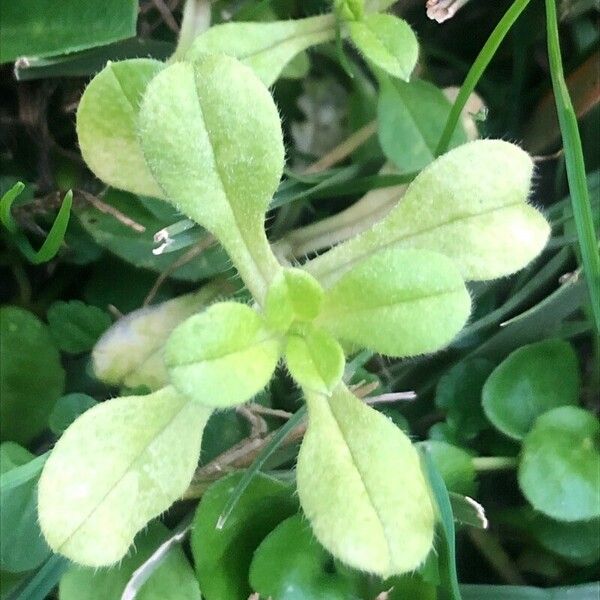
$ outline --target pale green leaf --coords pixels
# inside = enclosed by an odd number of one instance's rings
[[[269,382],[281,354],[281,342],[275,334],[266,328],[263,319],[256,311],[245,305],[232,302],[222,302],[214,305],[202,313],[189,318],[175,329],[168,339],[165,349],[165,361],[171,382],[184,395],[195,402],[212,407],[227,407],[247,401],[256,394]]]
[[[331,14],[302,19],[262,23],[258,22],[234,22],[215,25],[196,39],[186,55],[186,59],[193,62],[205,54],[220,53],[236,58],[251,68],[266,86],[271,86],[277,79],[286,65],[300,52],[312,46],[332,40],[335,36],[335,19]]]
[[[370,14],[361,19],[348,22],[351,40],[365,56],[367,60],[388,73],[394,77],[408,81],[417,62],[419,49],[416,37],[408,23],[404,20],[388,14]]]
[[[287,366],[292,376],[303,389],[328,395],[340,381],[344,372],[345,360],[344,353],[338,342],[323,330],[309,326],[301,329],[298,333],[292,333],[288,336],[285,351],[285,358]]]
[[[168,383],[168,376],[163,357],[163,347],[174,328],[186,319],[210,304],[224,290],[221,285],[215,283],[206,285],[198,292],[181,296],[159,304],[139,309],[119,319],[100,339],[95,346],[92,353],[92,361],[94,373],[98,379],[113,385],[124,385],[131,388],[143,385],[151,389],[159,389]]]
[[[39,484],[39,517],[42,531],[52,549],[79,564],[95,567],[108,566],[122,559],[128,550],[137,532],[149,521],[163,512],[184,493],[191,479],[198,460],[203,429],[211,411],[187,400],[170,386],[150,395],[117,398],[100,404],[86,412],[73,423],[58,441],[45,465]]]
[[[294,321],[310,321],[318,315],[323,298],[323,290],[317,281],[310,275],[301,269],[293,268],[286,268],[278,273],[271,283],[265,301],[265,317],[269,325],[279,331],[286,331]]]
[[[159,521],[153,523],[143,532],[136,536],[134,550],[117,565],[107,568],[97,569],[86,567],[72,566],[61,578],[59,590],[59,600],[121,600],[124,591],[135,570],[145,562],[171,532]],[[178,546],[173,548],[140,589],[134,600],[200,600],[201,596],[197,580],[183,550]]]
[[[519,484],[526,498],[535,509],[554,519],[568,522],[600,518],[600,450],[597,443],[600,438],[600,423],[595,415],[578,407],[563,406],[545,413],[539,417],[524,440],[518,475]]]
[[[204,55],[195,64],[177,62],[163,70],[148,86],[139,115],[140,140],[149,167],[166,194],[178,209],[216,235],[224,246],[256,299],[261,302],[271,279],[280,268],[269,247],[264,229],[264,213],[278,185],[284,162],[284,147],[280,121],[276,106],[267,89],[251,70],[234,59],[223,55]]]
[[[318,540],[337,558],[351,566],[383,576],[398,574],[415,570],[425,559],[433,543],[434,512],[418,455],[407,436],[382,414],[369,407],[340,384],[330,398],[317,394],[306,394],[309,410],[309,425],[299,453],[297,469],[297,486],[302,507]]]
[[[512,353],[491,373],[482,390],[482,401],[486,416],[499,431],[515,439],[522,439],[528,433],[538,416],[556,407],[566,405],[575,405],[579,402],[580,382],[579,368],[577,356],[569,343],[558,339],[551,339],[521,347]]]
[[[401,202],[372,228],[309,263],[306,269],[323,283],[328,284],[359,259],[372,253],[381,247],[396,246],[430,249],[446,255],[455,260],[465,280],[487,280],[507,275],[520,269],[540,253],[546,243],[549,233],[548,223],[538,211],[526,203],[529,192],[533,166],[531,158],[517,146],[500,140],[479,140],[458,147],[439,158],[421,172],[411,184]]]
[[[451,103],[440,89],[431,83],[420,79],[413,79],[409,83],[396,79],[382,78],[377,108],[378,135],[382,150],[388,159],[393,162],[401,173],[409,173],[419,171],[434,161],[436,148],[451,109]],[[455,147],[466,142],[467,138],[463,127],[457,127],[449,145]]]
[[[391,356],[410,356],[435,351],[449,343],[466,322],[470,311],[470,297],[459,273],[452,261],[442,255],[424,250],[392,248],[382,250],[357,263],[336,282],[326,293],[321,314],[315,322],[337,338]]]
[[[80,100],[77,115],[77,132],[79,144],[83,158],[95,175],[105,183],[133,193],[157,197],[164,196],[147,167],[137,138],[136,126],[141,99],[149,82],[165,66],[162,62],[150,59],[131,59],[125,61],[109,63],[87,86]]]

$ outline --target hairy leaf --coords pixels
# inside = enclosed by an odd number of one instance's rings
[[[302,507],[318,540],[337,558],[351,566],[383,576],[403,573],[416,569],[425,559],[433,543],[434,513],[418,455],[407,436],[384,416],[366,405],[340,384],[331,397],[310,393],[306,395],[309,408],[309,425],[298,456],[297,475],[298,491]]]
[[[359,20],[349,21],[348,26],[351,40],[365,56],[367,60],[393,76],[403,80],[408,81],[418,59],[419,48],[416,36],[407,22],[392,15],[375,13],[366,16]]]
[[[48,417],[56,400],[62,395],[64,389],[65,373],[61,365],[59,353],[50,334],[48,327],[31,313],[20,308],[9,306],[5,306],[0,309],[0,438],[25,444],[31,441],[45,429]]]
[[[520,465],[518,473],[519,484],[525,496],[535,509],[552,518],[562,521],[573,521],[586,520],[600,517],[600,505],[598,494],[600,487],[600,424],[596,416],[578,407],[564,406],[549,411],[539,417],[531,430],[524,439]]]
[[[342,244],[307,264],[306,269],[324,284],[330,284],[355,262],[382,247],[395,246],[429,249],[446,255],[455,260],[465,280],[484,280],[497,278],[521,269],[543,249],[549,234],[549,226],[543,216],[526,202],[529,191],[533,165],[531,158],[517,146],[500,140],[477,140],[452,150],[426,167],[411,184],[401,202],[371,229]]]
[[[281,342],[275,334],[267,329],[261,316],[248,306],[232,302],[223,302],[212,306],[204,312],[189,318],[175,329],[169,338],[165,350],[165,361],[171,382],[183,394],[190,399],[203,405],[222,408],[245,402],[257,393],[269,382],[281,353]]]
[[[128,550],[137,532],[150,520],[163,512],[185,492],[198,461],[203,428],[210,414],[210,410],[189,401],[169,386],[148,396],[122,397],[105,402],[87,411],[72,424],[58,441],[45,465],[39,484],[39,515],[42,531],[52,549],[79,564],[95,567],[110,565],[122,559]]]
[[[163,70],[148,86],[139,115],[140,138],[147,162],[157,181],[177,208],[217,236],[228,252],[257,301],[261,302],[270,281],[280,268],[269,247],[264,230],[264,213],[278,185],[284,162],[284,151],[280,120],[276,107],[267,89],[251,70],[234,59],[223,55],[207,55],[199,58],[196,64],[176,63]]]
[[[296,334],[292,333],[288,336],[285,351],[285,357],[286,363],[292,376],[302,388],[314,392],[329,395],[342,378],[345,364],[344,352],[338,342],[324,331],[317,328],[306,327]]]
[[[571,345],[563,340],[550,339],[519,348],[507,357],[493,372],[487,380],[482,390],[482,400],[486,416],[499,431],[515,439],[522,439],[529,432],[538,416],[556,407],[566,405],[576,405],[579,399],[580,385],[579,367],[577,357]]]
[[[392,356],[410,356],[434,351],[450,342],[466,322],[470,311],[470,298],[463,281],[452,261],[439,254],[423,250],[391,248],[382,250],[357,263],[336,282],[326,293],[321,314],[316,322],[337,338]]]
[[[137,138],[136,126],[141,99],[149,82],[165,66],[162,62],[150,59],[132,59],[108,64],[87,86],[80,101],[77,114],[77,130],[79,146],[84,160],[97,177],[107,184],[133,193],[157,197],[165,196],[147,167]]]
[[[280,75],[286,65],[300,52],[312,46],[332,40],[335,36],[335,19],[331,14],[302,19],[270,22],[234,22],[215,25],[196,38],[186,55],[186,60],[193,62],[206,54],[224,54],[236,58],[252,69],[266,86],[271,86]]]
[[[223,288],[219,283],[205,285],[198,293],[187,294],[164,302],[160,304],[136,310],[117,321],[100,339],[93,350],[92,357],[94,374],[101,380],[114,385],[124,385],[131,388],[144,385],[151,389],[159,389],[168,383],[168,376],[163,357],[163,347],[174,328],[195,313],[200,311],[216,298]]]

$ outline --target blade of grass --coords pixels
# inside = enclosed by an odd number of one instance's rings
[[[515,0],[489,37],[469,71],[449,114],[445,127],[437,146],[435,153],[437,157],[447,151],[449,143],[468,99],[478,83],[485,70],[495,54],[498,48],[517,19],[527,6],[530,0]]]
[[[546,0],[547,37],[550,68],[555,100],[563,142],[570,193],[582,262],[596,327],[596,331],[600,333],[600,258],[588,190],[583,153],[576,115],[568,90],[564,75],[560,46],[558,27],[558,20],[555,0]]]

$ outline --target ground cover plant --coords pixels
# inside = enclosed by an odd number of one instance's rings
[[[476,0],[290,2],[137,2],[112,0],[97,8],[35,0],[27,7],[2,5],[3,141],[0,212],[5,288],[1,316],[1,596],[8,599],[219,599],[592,598],[599,593],[600,531],[600,424],[597,417],[600,262],[596,232],[598,225],[597,6],[581,0],[484,3]]]

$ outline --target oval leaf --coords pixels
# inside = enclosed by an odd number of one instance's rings
[[[487,417],[499,431],[515,439],[522,439],[529,432],[537,417],[551,409],[565,405],[576,405],[579,399],[580,383],[579,369],[577,356],[569,343],[557,339],[544,341],[521,347],[508,356],[493,372],[487,380],[482,391],[483,406]]]
[[[274,333],[266,329],[262,318],[257,312],[245,305],[232,302],[214,304],[204,312],[188,319],[173,331],[165,348],[165,361],[171,382],[180,392],[193,401],[212,407],[227,407],[247,401],[268,383],[279,359],[281,342]]]
[[[416,36],[407,22],[392,15],[375,13],[366,16],[359,20],[347,22],[351,40],[364,55],[369,62],[382,69],[394,77],[408,81],[417,62],[419,49]]]
[[[110,565],[120,560],[126,553],[136,533],[150,520],[163,512],[185,492],[197,463],[204,426],[210,414],[210,410],[190,402],[172,388],[165,388],[150,395],[117,398],[100,404],[86,412],[71,425],[56,444],[43,470],[39,485],[39,515],[42,531],[52,549],[80,564],[93,567]]]
[[[297,485],[301,504],[317,538],[334,556],[351,566],[383,576],[403,573],[416,569],[425,559],[433,543],[434,514],[428,488],[422,472],[419,457],[407,436],[383,415],[364,404],[341,384],[329,399],[322,395],[308,393],[309,425],[299,453],[297,469]]]
[[[186,60],[194,62],[206,54],[224,54],[236,58],[244,64],[251,68],[266,86],[270,86],[274,83],[288,63],[298,54],[311,46],[326,42],[335,38],[335,18],[331,15],[323,15],[309,18],[266,23],[252,22],[234,22],[215,25],[196,38],[186,55]]]
[[[450,342],[466,322],[470,311],[470,298],[463,281],[452,261],[442,255],[422,250],[392,249],[381,251],[358,263],[326,292],[322,312],[316,322],[337,338],[392,356],[410,356],[434,351]]]
[[[133,59],[109,64],[88,84],[80,101],[77,114],[77,132],[79,144],[84,160],[97,177],[107,184],[138,194],[159,197],[165,196],[154,179],[147,166],[138,141],[136,128],[140,102],[148,83],[164,67],[164,63],[150,59]]]
[[[529,193],[533,164],[528,154],[515,145],[499,140],[477,140],[450,151],[423,170],[411,184],[401,202],[371,229],[342,244],[308,264],[306,269],[324,284],[329,284],[356,261],[374,252],[379,248],[392,245],[428,249],[442,253],[455,260],[465,280],[487,280],[507,275],[520,269],[540,253],[547,241],[550,229],[544,217],[526,202]]]
[[[580,408],[569,406],[554,409],[540,416],[524,440],[521,459],[518,474],[519,484],[525,496],[535,509],[557,520],[568,521],[587,520],[600,517],[600,505],[598,493],[600,486],[600,424],[594,415]]]

